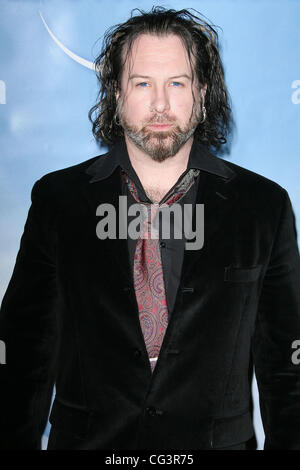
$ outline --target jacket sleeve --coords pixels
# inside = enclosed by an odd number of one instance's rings
[[[284,190],[280,221],[275,235],[268,267],[264,279],[259,304],[257,320],[253,341],[253,357],[259,393],[261,415],[265,433],[264,450],[287,449],[300,449],[300,363],[295,352],[295,345],[299,345],[300,335],[300,265],[295,218],[288,193]]]
[[[0,316],[0,339],[5,346],[5,363],[0,364],[0,449],[40,449],[42,435],[47,421],[52,395],[55,376],[55,361],[57,346],[56,335],[55,304],[57,300],[56,267],[55,258],[55,239],[53,225],[53,213],[48,202],[50,198],[42,183],[44,177],[33,185],[31,196],[32,201],[28,214],[16,259],[14,270],[2,302]]]

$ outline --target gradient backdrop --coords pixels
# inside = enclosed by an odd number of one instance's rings
[[[34,182],[47,172],[73,165],[105,152],[94,143],[87,114],[96,97],[97,85],[91,63],[98,54],[104,33],[107,28],[127,19],[132,9],[137,7],[147,10],[155,4],[177,9],[193,7],[221,28],[219,32],[227,83],[232,99],[236,125],[231,151],[225,158],[277,182],[288,191],[295,210],[298,233],[300,228],[300,172],[299,149],[300,96],[300,0],[244,0],[176,1],[157,3],[151,1],[125,0],[114,1],[104,0],[0,0],[0,208],[1,212],[0,223],[0,300],[4,293],[12,273],[30,202],[30,193]],[[253,388],[255,403],[255,426],[260,450],[263,445],[264,435],[260,417],[256,383],[254,379]],[[46,447],[50,427],[48,423],[43,439],[43,448]]]

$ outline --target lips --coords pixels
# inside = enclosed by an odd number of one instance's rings
[[[161,130],[168,129],[173,126],[171,125],[173,124],[166,124],[168,123],[163,124],[159,123],[155,124],[155,123],[153,124],[149,124],[147,127],[156,129]]]

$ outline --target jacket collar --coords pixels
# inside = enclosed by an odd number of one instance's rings
[[[110,151],[103,155],[101,155],[84,171],[92,177],[89,182],[92,183],[106,179],[113,174],[117,167],[123,168],[129,175],[134,173],[128,154],[125,139],[122,139],[112,147]],[[208,148],[198,142],[194,139],[189,158],[187,169],[194,168],[208,172],[226,179],[231,179],[236,173],[224,163],[223,160],[209,152]]]

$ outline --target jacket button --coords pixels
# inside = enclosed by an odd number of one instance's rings
[[[147,407],[146,410],[147,414],[150,416],[155,416],[156,414],[156,409],[154,407],[150,406],[151,407]]]
[[[140,349],[136,348],[134,351],[134,356],[137,358],[141,357],[142,354]]]
[[[181,290],[182,293],[192,293],[194,292],[194,288],[192,287],[182,287]]]

